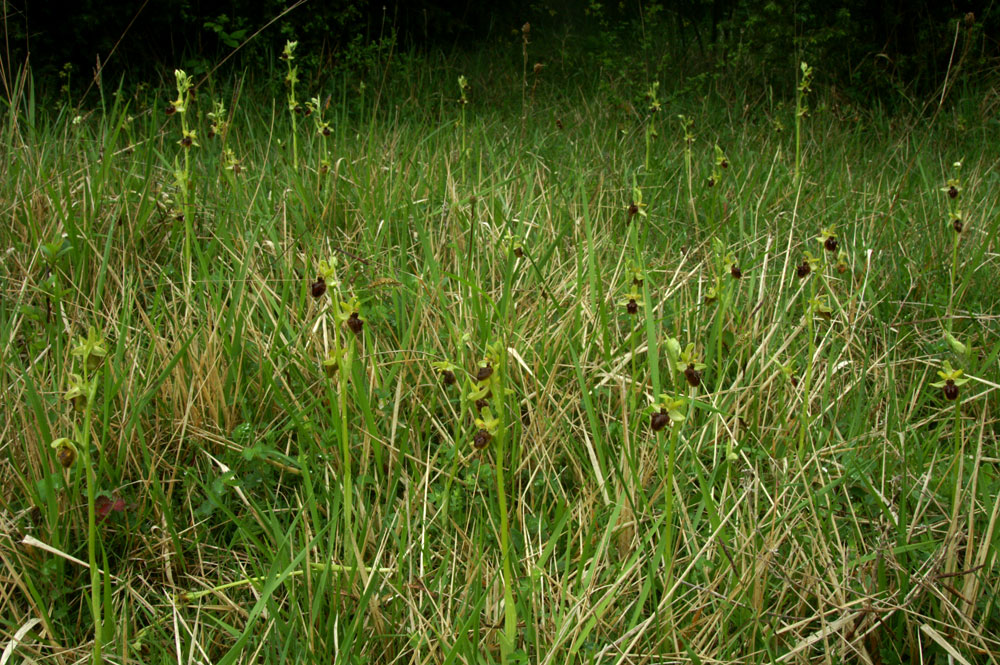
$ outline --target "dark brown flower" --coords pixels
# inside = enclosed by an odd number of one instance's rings
[[[690,363],[684,371],[685,378],[691,387],[698,387],[701,382],[701,373],[696,369],[694,364]]]
[[[325,294],[327,289],[327,285],[322,275],[316,277],[316,281],[311,284],[311,294],[313,298],[319,298]]]
[[[942,389],[946,399],[953,401],[957,399],[959,395],[959,387],[955,383],[953,379],[947,379]]]
[[[488,364],[479,367],[476,374],[476,381],[481,382],[486,381],[492,375],[494,370],[492,365]]]
[[[630,219],[639,213],[639,206],[633,202],[628,207],[627,212]]]
[[[824,248],[829,252],[833,253],[838,251],[839,247],[838,240],[833,236],[828,236],[824,242]]]
[[[533,74],[536,75],[540,74],[542,70],[544,67],[543,63],[539,62],[536,62],[533,67]]]
[[[347,327],[356,335],[360,335],[363,331],[364,323],[360,318],[358,312],[352,312],[346,322]]]
[[[443,370],[441,373],[442,384],[446,386],[450,386],[455,384],[457,380],[456,376],[453,371],[449,370]]]
[[[476,400],[474,404],[477,411],[480,411],[489,405],[488,400],[489,399],[483,398]]]
[[[167,116],[174,114],[176,111],[176,107],[172,104],[168,104],[166,108],[165,107],[165,112]]]
[[[808,261],[804,260],[796,269],[796,276],[800,279],[804,278],[809,275],[811,271],[811,267]]]
[[[486,429],[480,429],[475,435],[473,439],[473,445],[477,450],[481,450],[488,446],[493,437]]]
[[[724,159],[720,162],[720,167],[723,169],[727,169],[729,164],[728,165],[728,160]]]
[[[953,199],[957,198],[959,194],[959,191],[955,185],[951,185],[948,190],[948,196]]]
[[[325,137],[329,137],[332,133],[331,129],[328,127],[323,127],[322,132],[323,136]]]
[[[628,314],[632,315],[636,315],[638,312],[638,305],[635,299],[630,299],[626,305],[626,310]]]
[[[738,265],[734,264],[730,268],[731,275],[734,279],[738,280],[742,278],[742,272]]]
[[[70,468],[75,462],[77,457],[77,453],[75,448],[69,445],[59,446],[57,450],[57,457],[60,464],[63,468]]]
[[[180,142],[182,146],[186,148],[190,148],[193,144],[193,139],[189,136],[184,136]]]
[[[711,188],[715,186],[716,182],[714,177],[709,177],[707,180],[707,186]]]
[[[561,119],[557,118],[555,121],[556,128],[561,131],[564,127],[563,123],[562,123]]]
[[[962,233],[964,228],[963,221],[957,218],[952,221],[953,228],[956,233]]]
[[[670,423],[670,417],[665,409],[661,409],[660,411],[652,414],[651,419],[651,429],[655,432],[661,431],[663,429]]]
[[[523,248],[519,246],[515,247],[513,251],[514,255],[518,258],[523,258],[524,254]]]

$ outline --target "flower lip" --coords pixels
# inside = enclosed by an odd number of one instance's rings
[[[688,383],[692,387],[698,387],[701,382],[701,373],[696,369],[696,365],[690,362],[683,372]]]
[[[477,450],[481,450],[488,446],[492,439],[492,434],[485,429],[478,430],[473,439],[473,445]]]
[[[315,282],[312,283],[310,287],[312,298],[319,298],[324,295],[327,289],[326,281],[322,275],[318,275]]]
[[[652,414],[651,419],[651,429],[655,432],[661,431],[663,429],[670,423],[670,418],[666,409],[661,409],[661,410]]]

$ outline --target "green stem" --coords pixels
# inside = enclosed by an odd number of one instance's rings
[[[86,479],[88,515],[88,562],[90,570],[91,602],[94,630],[93,664],[102,664],[102,618],[100,594],[101,584],[101,574],[96,561],[97,537],[96,516],[96,474],[90,452],[90,425],[92,414],[94,391],[90,384],[90,379],[85,356],[83,371],[83,379],[88,391],[84,415],[84,421],[81,445]]]
[[[810,302],[815,299],[816,288],[814,277],[810,281],[810,300],[806,302],[804,309],[806,320],[808,343],[808,355],[805,380],[799,437],[799,457],[804,456],[806,432],[810,419],[810,398],[815,350],[815,339],[813,315],[811,309]]]
[[[955,286],[958,264],[959,233],[954,233],[952,252],[952,262],[950,276],[950,285],[948,307],[946,322],[946,328],[949,333],[953,332],[953,325]]]

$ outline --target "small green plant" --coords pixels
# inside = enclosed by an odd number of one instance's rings
[[[804,456],[805,452],[807,431],[811,422],[811,409],[810,398],[814,369],[816,349],[814,322],[818,307],[816,277],[809,279],[809,289],[808,296],[804,295],[803,310],[806,329],[808,353],[806,367],[806,374],[803,389],[803,402],[800,414],[800,425],[798,441],[799,457]],[[805,251],[803,260],[795,271],[798,279],[806,279],[818,271],[821,261],[809,251]]]
[[[175,73],[177,97],[167,105],[166,111],[168,115],[177,114],[181,121],[181,137],[178,141],[183,155],[183,166],[181,166],[178,159],[174,158],[174,178],[181,195],[180,208],[180,216],[184,224],[183,262],[186,288],[189,296],[192,283],[194,232],[193,220],[194,216],[190,160],[190,150],[199,146],[195,130],[189,128],[188,119],[189,105],[191,98],[192,80],[184,70],[176,69]]]
[[[650,162],[652,141],[658,137],[658,133],[656,127],[656,117],[662,109],[661,103],[658,98],[659,81],[654,81],[650,86],[646,93],[648,117],[646,125],[645,136],[645,160],[644,164],[646,173],[650,171]]]
[[[331,256],[328,260],[320,260],[316,281],[310,284],[310,293],[315,300],[328,297],[333,320],[332,341],[321,364],[331,393],[330,401],[333,421],[337,424],[337,435],[340,444],[342,463],[343,505],[345,536],[348,540],[354,539],[353,522],[353,469],[350,440],[348,396],[353,364],[358,355],[358,344],[363,342],[365,318],[361,315],[359,299],[351,293],[343,294],[338,276],[336,257]],[[347,546],[345,554],[349,559],[355,555]]]
[[[75,412],[82,416],[82,423],[74,423],[72,437],[61,437],[51,443],[61,465],[67,469],[75,464],[79,451],[85,477],[87,504],[87,542],[88,564],[90,571],[90,606],[94,630],[93,663],[103,663],[102,652],[106,628],[110,627],[110,617],[104,615],[105,606],[102,600],[102,593],[107,579],[102,580],[102,573],[97,563],[98,544],[96,503],[97,495],[97,471],[100,461],[93,459],[91,451],[92,421],[98,386],[97,371],[107,355],[107,346],[103,335],[91,326],[86,336],[77,340],[72,350],[79,373],[71,373],[68,378],[68,388],[64,394],[64,399],[72,404]]]
[[[466,109],[469,102],[468,98],[469,84],[467,79],[464,75],[460,75],[457,79],[460,95],[458,102],[460,109],[460,115],[459,124],[461,135],[461,157],[460,161],[461,165],[463,182],[465,177],[465,163],[468,150],[467,145],[467,136]]]
[[[946,185],[940,190],[946,195],[949,221],[953,231],[952,240],[949,292],[946,317],[946,324],[948,332],[952,332],[955,301],[956,278],[958,269],[958,249],[961,235],[964,230],[964,220],[961,205],[961,194],[962,190],[961,171],[962,164],[959,160],[953,164],[953,176],[947,180]]]
[[[293,170],[298,171],[297,148],[297,116],[302,112],[302,108],[296,98],[295,88],[298,81],[297,68],[294,64],[297,42],[289,40],[285,45],[281,57],[287,63],[287,72],[284,80],[288,87],[287,100],[287,105],[290,113],[292,129],[292,136]]]
[[[811,85],[813,77],[813,68],[803,61],[800,65],[800,71],[797,77],[795,126],[795,150],[794,185],[797,190],[800,183],[802,167],[802,144],[801,135],[803,119],[809,114],[809,108],[805,98],[811,91]]]
[[[332,130],[329,122],[323,119],[323,105],[319,97],[315,96],[306,102],[306,114],[313,118],[314,126],[322,146],[320,157],[319,166],[317,170],[320,176],[324,175],[329,172],[330,162],[327,141],[332,134]]]
[[[689,204],[691,211],[691,223],[697,226],[697,214],[693,189],[693,144],[695,140],[693,132],[694,120],[682,114],[677,116],[679,122],[681,127],[684,144],[684,161],[687,183]]]
[[[478,450],[484,450],[493,443],[494,453],[497,499],[500,516],[500,541],[503,573],[504,599],[504,631],[501,643],[501,652],[504,663],[512,655],[516,641],[518,615],[514,597],[514,581],[511,563],[509,518],[508,513],[505,474],[508,429],[506,399],[511,390],[507,385],[506,353],[503,344],[498,341],[488,345],[476,368],[474,376],[470,379],[466,393],[465,400],[472,412],[476,430],[473,436],[473,446]]]

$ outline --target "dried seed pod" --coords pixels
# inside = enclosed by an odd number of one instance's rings
[[[732,278],[738,280],[742,278],[742,272],[738,265],[734,264],[731,267],[730,271]]]
[[[327,285],[323,276],[317,276],[316,281],[311,284],[310,288],[311,294],[313,298],[319,298],[325,294],[327,289]]]
[[[486,429],[480,429],[475,435],[473,439],[473,445],[478,450],[484,449],[491,441],[493,437]]]
[[[942,389],[946,399],[953,401],[957,399],[959,395],[959,388],[953,379],[947,379]]]
[[[796,276],[800,279],[807,277],[811,272],[811,266],[808,261],[804,260],[796,269]]]
[[[694,364],[690,363],[684,371],[685,378],[691,387],[698,387],[701,382],[701,373],[696,369]]]
[[[663,429],[669,424],[670,418],[665,408],[659,411],[652,414],[650,423],[651,429],[655,432],[661,431]]]
[[[476,375],[476,379],[479,383],[485,381],[490,378],[494,371],[492,365],[488,364],[478,368]]]
[[[360,318],[358,312],[352,312],[346,322],[347,327],[356,335],[360,335],[363,330],[364,322]]]
[[[839,247],[838,242],[834,236],[828,236],[824,242],[824,248],[829,252],[834,253],[838,251]]]

